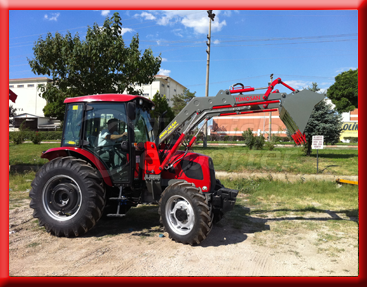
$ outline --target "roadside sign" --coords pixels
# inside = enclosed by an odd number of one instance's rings
[[[312,136],[312,149],[323,149],[324,137],[323,135],[315,135],[317,136]]]

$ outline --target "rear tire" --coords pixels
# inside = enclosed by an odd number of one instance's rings
[[[71,237],[83,235],[89,230],[93,228],[102,215],[105,204],[105,192],[102,181],[97,170],[88,163],[80,159],[73,157],[63,157],[54,159],[43,166],[37,173],[35,178],[31,184],[32,188],[29,195],[31,199],[30,207],[34,209],[33,217],[38,218],[40,226],[44,226],[47,232],[60,237],[62,236]]]
[[[181,243],[193,245],[200,244],[208,235],[212,228],[213,217],[211,204],[200,190],[190,183],[184,182],[176,182],[165,189],[161,196],[159,203],[159,207],[160,221],[170,238]]]

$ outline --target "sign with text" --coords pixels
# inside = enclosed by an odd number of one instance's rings
[[[312,136],[312,149],[323,149],[324,136],[322,135],[315,135],[317,136]]]

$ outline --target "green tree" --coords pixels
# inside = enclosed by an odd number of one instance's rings
[[[328,98],[335,104],[335,109],[340,113],[344,112],[348,112],[358,108],[358,69],[354,70],[343,72],[335,77],[335,83],[328,89],[327,94]]]
[[[338,142],[340,138],[341,129],[342,123],[342,116],[333,109],[332,105],[323,100],[318,104],[314,107],[309,120],[305,128],[304,133],[306,134],[306,138],[307,142],[304,146],[305,155],[310,156],[312,151],[311,149],[312,145],[312,136],[317,135],[323,135],[325,144],[334,144]],[[316,92],[320,90],[317,83],[312,83],[312,87],[305,88],[311,91]],[[291,139],[291,135],[287,129],[287,137]]]
[[[342,129],[342,116],[333,110],[332,105],[327,103],[323,100],[317,105],[315,107],[305,128],[306,138],[307,142],[305,146],[305,152],[308,157],[311,153],[312,140],[312,136],[317,135],[323,135],[325,144],[334,144],[338,142],[340,138],[340,134]]]
[[[187,105],[187,103],[191,101],[191,99],[195,97],[196,92],[190,92],[189,89],[185,89],[183,93],[184,94],[174,95],[173,98],[173,105],[172,109],[175,115],[177,116],[180,111]]]
[[[41,36],[33,47],[34,59],[27,59],[34,74],[52,76],[52,82],[41,88],[42,97],[46,99],[49,105],[60,102],[60,98],[107,93],[125,93],[140,95],[143,91],[134,87],[146,84],[151,84],[159,70],[161,62],[161,56],[154,57],[151,49],[146,49],[143,54],[139,49],[139,38],[137,33],[132,39],[130,45],[126,46],[121,34],[122,27],[121,18],[117,12],[110,18],[106,18],[102,27],[95,23],[92,27],[88,27],[87,35],[83,41],[78,34],[73,37],[69,31],[63,37],[59,32],[52,36],[49,32],[44,40]],[[54,116],[60,117],[59,112],[50,107],[46,110]],[[53,104],[55,109],[57,104]]]
[[[9,107],[9,123],[10,125],[13,121],[13,118],[12,120],[10,119],[12,116],[12,118],[16,115],[16,111],[17,109],[12,106],[14,105],[10,105]]]
[[[309,86],[305,89],[312,91],[312,92],[316,92],[320,91],[320,88],[319,88],[317,83],[316,82],[312,82],[312,87]]]
[[[155,109],[151,112],[151,118],[155,118],[157,125],[158,123],[158,118],[165,112],[166,112],[161,121],[163,121],[163,127],[166,127],[174,118],[175,117],[171,107],[169,105],[166,97],[164,94],[163,96],[157,91],[152,100],[153,101],[155,105]],[[160,128],[159,127],[158,133],[159,133],[164,129]]]

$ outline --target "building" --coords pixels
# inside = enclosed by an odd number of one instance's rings
[[[46,100],[39,96],[40,92],[37,89],[38,85],[45,85],[53,80],[46,77],[40,77],[36,78],[31,78],[9,79],[9,88],[18,96],[15,103],[11,103],[17,110],[17,114],[27,113],[35,115],[35,116],[44,117],[43,109],[46,104]]]
[[[358,137],[358,108],[354,110],[346,113],[342,113],[343,119],[342,132],[340,138],[341,141],[345,142],[349,142],[350,140],[344,138],[353,138]]]
[[[25,120],[27,127],[33,130],[55,130],[60,123],[60,121],[48,118],[44,116],[43,109],[48,101],[39,96],[42,93],[36,88],[40,85],[45,85],[53,80],[46,77],[36,77],[34,78],[29,78],[9,79],[9,89],[13,91],[18,96],[15,103],[9,101],[9,104],[16,108],[16,115],[14,118],[13,125],[9,125],[9,130],[11,131],[18,130],[21,123]],[[142,88],[143,92],[143,95],[151,100],[157,91],[162,95],[166,95],[169,105],[172,106],[173,102],[172,100],[174,95],[183,94],[186,88],[181,84],[170,77],[161,75],[156,75],[154,81],[149,85],[139,86],[135,88]]]
[[[216,134],[220,136],[241,136],[243,131],[247,130],[249,128],[257,135],[263,134],[267,138],[270,130],[272,135],[286,137],[286,127],[279,117],[279,111],[270,113],[269,112],[245,115],[238,115],[219,117],[213,117],[213,121],[212,134]],[[358,137],[358,109],[347,113],[342,113],[343,123],[342,127],[343,129],[339,140],[349,142],[349,140],[344,140],[345,137]],[[329,99],[325,99],[327,103],[330,103],[334,106]]]
[[[16,110],[16,115],[13,119],[13,124],[9,124],[9,131],[14,131],[18,130],[21,123],[25,121],[25,127],[26,127],[32,130],[56,130],[60,123],[60,121],[54,120],[44,116],[43,109],[47,102],[40,96],[41,92],[37,89],[39,85],[43,86],[52,81],[52,80],[46,77],[39,77],[35,78],[29,78],[9,79],[9,89],[13,91],[17,96],[15,103],[11,102],[10,103]]]
[[[277,111],[275,112],[267,112],[245,115],[247,114],[239,115],[228,116],[218,117],[213,117],[213,121],[212,134],[216,134],[222,136],[241,136],[244,131],[250,128],[254,134],[258,135],[262,134],[267,136],[271,130],[271,135],[282,136],[286,137],[286,128],[285,126],[279,117],[279,112]]]
[[[143,93],[142,95],[150,99],[153,99],[153,97],[157,92],[158,91],[162,96],[165,95],[168,100],[169,105],[172,107],[173,103],[173,96],[176,95],[183,94],[186,87],[170,77],[162,75],[156,75],[154,80],[151,85],[136,86],[136,88],[141,88],[143,89]]]

